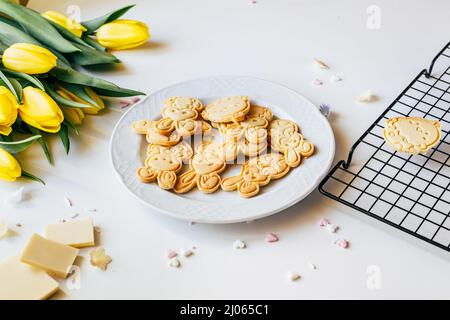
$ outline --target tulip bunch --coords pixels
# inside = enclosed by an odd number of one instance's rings
[[[134,48],[145,43],[150,37],[147,26],[140,21],[118,19],[134,6],[128,6],[91,20],[80,23],[56,11],[48,11],[40,14],[11,0],[0,0],[0,180],[15,181],[19,176],[43,182],[39,178],[21,169],[15,155],[30,146],[34,141],[38,141],[48,161],[52,164],[53,160],[46,141],[46,135],[55,134],[59,136],[67,153],[70,149],[69,130],[78,135],[77,126],[81,124],[86,115],[97,115],[105,106],[102,97],[125,97],[143,95],[141,92],[120,87],[108,81],[80,72],[77,67],[121,62],[109,51]]]

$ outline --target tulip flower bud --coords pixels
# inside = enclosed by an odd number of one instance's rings
[[[64,115],[64,118],[74,125],[80,125],[85,117],[83,111],[79,108],[75,108],[67,107],[63,105],[60,106],[60,107]],[[60,90],[56,90],[57,93],[61,96],[67,99],[71,99],[64,91]]]
[[[133,48],[144,44],[150,37],[148,28],[146,24],[135,20],[124,20],[116,20],[101,26],[96,32],[97,40],[101,45],[107,48],[118,50]]]
[[[5,135],[9,135],[12,131],[11,127],[16,120],[18,113],[18,104],[14,96],[10,90],[3,86],[0,86],[0,134]]]
[[[0,180],[13,181],[14,181],[21,176],[22,172],[21,173],[21,168],[18,162],[12,155],[2,148],[0,146]]]
[[[79,38],[81,37],[83,32],[88,30],[86,28],[76,21],[56,11],[47,11],[41,14],[41,15],[48,20],[49,20],[57,24],[66,29]]]
[[[19,115],[22,120],[28,124],[45,132],[55,133],[60,130],[60,124],[63,122],[64,118],[62,111],[56,103],[48,94],[41,90],[30,86],[23,89],[23,104],[19,108]]]
[[[97,106],[89,102],[84,100],[68,90],[63,87],[59,85],[58,84],[57,89],[57,90],[64,93],[66,98],[68,98],[67,97],[76,102],[77,102],[92,106],[89,108],[82,108],[82,110],[85,114],[94,115],[98,114],[100,110],[104,109],[105,106],[103,100],[89,87],[84,87],[85,91],[92,100],[96,102]]]
[[[3,65],[9,70],[31,74],[41,74],[46,73],[56,66],[57,57],[47,49],[36,45],[24,43],[15,43],[5,50],[2,57]]]

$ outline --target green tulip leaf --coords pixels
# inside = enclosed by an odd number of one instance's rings
[[[43,84],[46,90],[45,91],[59,104],[66,107],[75,108],[88,108],[92,107],[92,106],[71,100],[64,97],[60,95],[53,89],[51,85],[45,82],[43,82]]]
[[[26,80],[34,85],[40,89],[44,91],[45,91],[45,89],[43,85],[35,76],[26,74],[26,73],[12,71],[4,68],[0,68],[0,70],[7,74],[8,74],[15,77],[22,78]]]
[[[58,133],[62,142],[66,152],[66,154],[69,154],[70,148],[70,143],[68,126],[64,124],[61,125],[61,129]]]
[[[43,136],[42,135],[40,130],[29,125],[28,126],[31,132],[37,135],[38,135],[42,136],[38,139],[38,141],[46,157],[49,164],[53,165],[53,159],[47,144]]]
[[[66,118],[63,122],[64,124],[74,131],[74,132],[78,137],[79,133],[78,128],[68,120]]]
[[[121,61],[117,57],[105,51],[99,51],[93,48],[87,46],[83,46],[75,43],[73,45],[80,49],[80,51],[69,54],[68,53],[68,57],[73,60],[75,64],[83,66],[92,65],[105,64],[114,63],[118,63]]]
[[[13,94],[16,93],[18,98],[18,102],[20,103],[22,102],[22,98],[23,92],[21,83],[18,80],[14,78],[8,78],[9,82],[10,82],[14,89]],[[7,87],[9,86],[4,82],[4,81],[0,79],[0,85]]]
[[[90,97],[86,91],[84,86],[67,83],[62,86],[66,89],[81,99],[89,103],[90,104],[100,108],[98,104],[94,99]]]
[[[0,78],[2,81],[6,86],[13,94],[18,102],[21,101],[21,100],[18,93],[16,91],[15,87],[11,82],[5,75],[1,70],[0,72]]]
[[[136,5],[130,5],[108,13],[103,16],[84,22],[82,22],[82,25],[87,29],[86,33],[90,34],[96,31],[98,28],[107,23],[115,20],[119,18]]]
[[[97,92],[101,91],[104,96],[124,97],[141,95],[145,95],[144,93],[137,91],[120,87],[110,82],[97,77],[93,77],[89,75],[81,73],[71,68],[58,66],[49,71],[53,76],[59,80],[69,83],[82,85],[91,87]]]
[[[101,45],[93,38],[87,35],[83,35],[82,38],[82,39],[92,47],[100,51],[106,51],[106,48]]]
[[[30,173],[27,172],[23,170],[22,171],[21,177],[27,179],[41,183],[44,185],[45,185],[45,182],[41,179],[39,177],[35,176]]]
[[[76,47],[62,36],[58,32],[50,23],[37,12],[8,0],[0,0],[0,12],[8,16],[21,25],[23,29],[27,31],[32,36],[48,46],[63,53],[66,53],[78,51]]]
[[[39,135],[35,135],[28,138],[22,140],[14,141],[0,141],[0,147],[1,147],[7,151],[12,154],[16,154],[21,152],[28,148],[33,142],[41,138],[43,136]]]

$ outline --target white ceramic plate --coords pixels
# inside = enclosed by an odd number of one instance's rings
[[[332,163],[335,150],[335,142],[332,130],[327,120],[309,100],[294,91],[275,83],[253,78],[236,76],[225,76],[221,77],[212,77],[183,82],[166,88],[152,94],[124,114],[113,131],[110,153],[113,167],[120,180],[131,193],[148,206],[170,216],[188,221],[206,223],[233,223],[253,220],[271,215],[289,207],[301,200],[314,190],[328,171]],[[227,192],[220,190],[212,194],[202,194],[197,189],[182,195],[160,189],[155,183],[145,184],[138,180],[136,170],[142,163],[146,148],[145,137],[132,132],[131,126],[134,121],[142,119],[160,119],[161,107],[165,99],[171,96],[189,96],[198,97],[205,103],[218,98],[232,95],[248,95],[254,103],[270,107],[277,117],[290,119],[299,124],[303,135],[315,145],[316,151],[314,155],[303,161],[300,166],[290,171],[284,178],[274,181],[262,188],[260,194],[250,199],[241,198],[237,192]],[[226,170],[221,176],[225,177],[239,172],[238,167]]]

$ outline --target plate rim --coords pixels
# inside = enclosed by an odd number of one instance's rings
[[[188,82],[201,81],[214,78],[237,78],[261,81],[265,82],[271,85],[277,86],[289,91],[293,94],[298,96],[310,104],[313,110],[321,116],[325,118],[326,127],[332,137],[331,142],[332,149],[327,160],[328,162],[326,169],[308,188],[301,196],[292,199],[284,205],[270,211],[265,212],[250,218],[222,220],[190,219],[173,213],[168,210],[158,207],[146,201],[130,190],[124,182],[120,174],[114,165],[113,154],[113,142],[120,124],[127,115],[130,112],[148,99],[150,95],[146,96],[126,111],[119,119],[115,125],[110,137],[109,148],[109,155],[110,163],[115,175],[126,190],[142,203],[146,206],[151,208],[160,213],[175,219],[184,221],[209,224],[229,224],[246,222],[261,219],[278,213],[300,202],[312,193],[317,187],[330,170],[335,156],[336,143],[334,133],[331,125],[312,101],[295,90],[276,82],[256,77],[236,75],[220,75],[216,76],[210,76],[195,78],[175,83],[152,92],[151,95],[155,95],[161,92]]]

